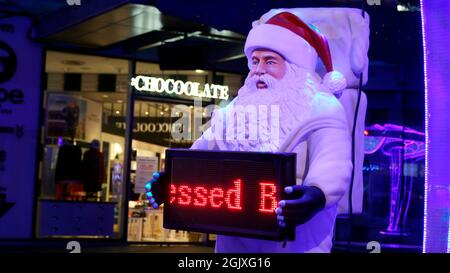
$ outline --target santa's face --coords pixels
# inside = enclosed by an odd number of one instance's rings
[[[286,66],[285,59],[279,54],[273,51],[265,49],[258,49],[253,52],[251,57],[252,59],[252,66],[248,76],[255,79],[255,87],[258,89],[266,89],[270,87],[270,83],[268,79],[272,78],[278,80],[282,79],[286,73]]]
[[[310,111],[314,85],[318,83],[310,73],[304,69],[288,63],[283,60],[285,68],[285,75],[280,79],[275,78],[275,76],[266,74],[258,76],[249,74],[239,92],[237,97],[232,106],[216,115],[217,120],[211,123],[220,125],[214,128],[214,132],[220,132],[215,138],[220,149],[250,151],[277,151],[281,142],[283,142],[294,126],[298,125],[309,116]],[[259,79],[267,80],[267,88],[257,88],[256,86]],[[222,130],[220,126],[225,126],[226,135],[221,134]]]

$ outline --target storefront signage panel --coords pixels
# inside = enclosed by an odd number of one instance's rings
[[[179,149],[167,149],[166,154],[166,160],[165,173],[167,174],[166,189],[169,194],[165,201],[164,214],[164,227],[168,228],[220,234],[226,234],[275,240],[293,239],[293,229],[283,229],[278,226],[275,210],[279,201],[286,198],[283,188],[295,182],[296,156],[291,153],[276,153],[206,151]]]
[[[42,64],[43,56],[42,45],[31,40],[28,35],[32,23],[30,18],[18,16],[0,18],[0,21],[0,146],[0,238],[21,239],[28,239],[32,237],[33,205],[35,184],[37,147],[39,134],[39,116],[41,89]]]

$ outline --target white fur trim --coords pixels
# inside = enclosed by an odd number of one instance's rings
[[[343,74],[337,71],[333,71],[326,73],[323,79],[323,84],[330,92],[334,94],[338,93],[346,88],[347,85],[346,80]]]
[[[303,38],[286,28],[270,24],[261,24],[252,28],[247,37],[244,50],[248,60],[249,69],[251,66],[251,55],[254,50],[258,48],[266,48],[275,51],[283,56],[287,60],[292,63],[311,71],[315,71],[317,60],[317,54],[314,48],[307,43]]]

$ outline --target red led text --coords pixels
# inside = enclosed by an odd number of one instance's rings
[[[176,185],[172,184],[170,186],[170,204],[184,207],[211,208],[217,209],[221,208],[225,208],[232,211],[239,211],[243,210],[243,201],[242,194],[243,184],[240,178],[233,181],[233,187],[226,189],[219,187],[209,188],[205,186],[192,186],[185,184]],[[277,188],[274,183],[262,182],[259,185],[259,193],[254,197],[258,197],[258,211],[264,213],[273,213],[277,207],[277,200],[276,196],[277,192]]]

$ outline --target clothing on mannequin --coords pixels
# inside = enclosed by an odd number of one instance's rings
[[[101,191],[101,187],[105,176],[103,157],[103,153],[99,152],[99,141],[94,139],[91,143],[91,148],[84,153],[82,163],[82,178],[84,189],[88,197],[97,197],[98,191]]]
[[[56,199],[63,200],[75,200],[81,198],[79,193],[83,191],[83,187],[81,183],[81,150],[79,146],[73,145],[73,141],[66,140],[59,150],[57,160],[55,173],[56,189]]]

